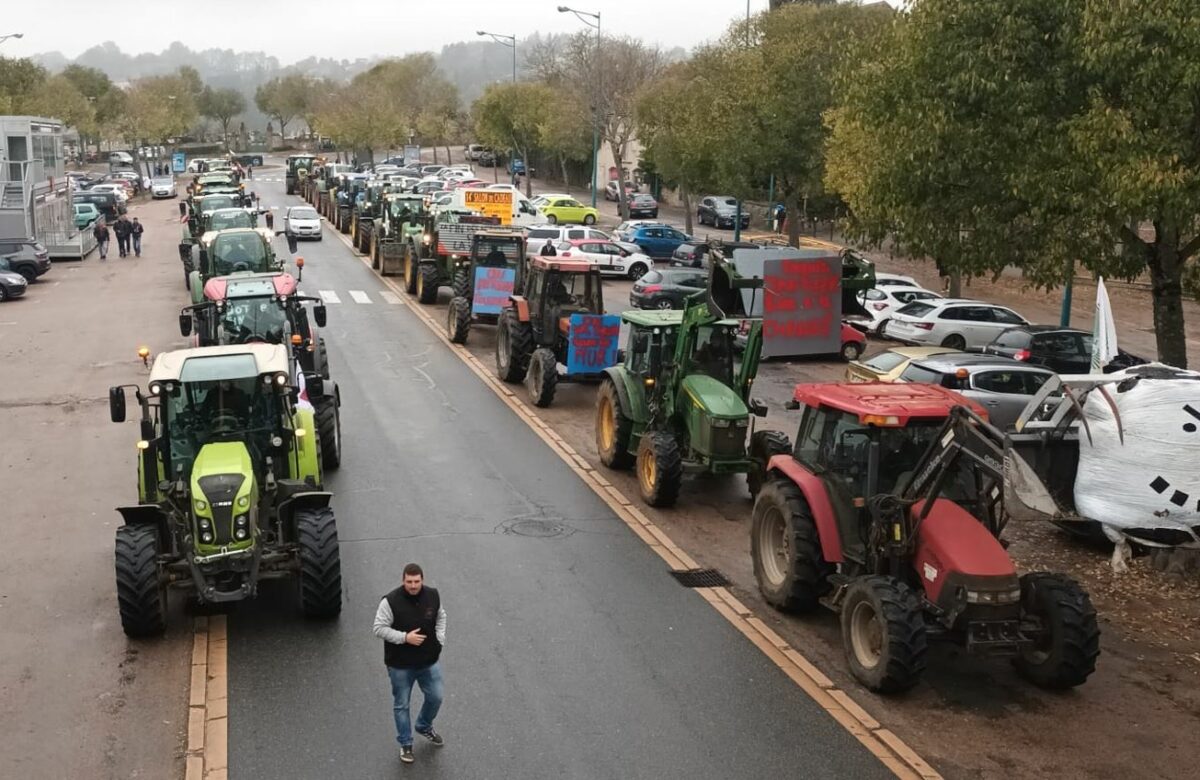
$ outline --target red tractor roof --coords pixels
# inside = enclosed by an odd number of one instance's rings
[[[204,285],[203,294],[207,300],[220,301],[230,297],[258,297],[266,295],[273,295],[285,297],[292,295],[296,290],[297,283],[295,277],[286,273],[272,273],[227,277],[218,277],[211,279]]]
[[[802,405],[818,407],[823,406],[858,415],[861,423],[891,426],[904,426],[913,418],[934,419],[948,417],[951,408],[957,405],[966,406],[983,418],[987,418],[986,411],[976,403],[953,391],[936,385],[909,383],[811,383],[795,385],[794,400]]]
[[[594,268],[593,264],[583,261],[560,260],[550,257],[535,256],[531,260],[531,264],[536,267],[546,270],[556,270],[568,273],[588,273]]]

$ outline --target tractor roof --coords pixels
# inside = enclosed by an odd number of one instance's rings
[[[273,231],[265,228],[237,227],[205,232],[201,237],[201,243],[209,246],[219,237],[234,234],[257,233],[265,242],[270,243],[274,237]]]
[[[683,310],[628,310],[621,313],[623,321],[642,327],[679,327],[683,320]],[[736,326],[740,324],[740,319],[722,319],[705,325]]]
[[[857,415],[861,423],[904,427],[912,418],[946,418],[953,406],[964,405],[979,415],[986,417],[984,410],[976,403],[951,390],[936,385],[909,383],[810,383],[795,385],[794,400],[805,406],[826,407]]]
[[[274,273],[260,273],[229,277],[216,277],[205,283],[203,292],[206,299],[216,301],[231,299],[276,296],[289,296],[295,292],[297,283],[295,277],[287,273],[276,272]]]
[[[594,265],[585,261],[565,261],[547,257],[536,256],[530,260],[531,267],[546,270],[555,270],[567,273],[589,273],[596,269]]]
[[[266,373],[287,373],[290,369],[287,349],[284,345],[266,344],[216,346],[179,350],[161,353],[156,357],[149,379],[150,383],[165,381],[187,381],[207,379],[232,379],[256,376]],[[241,361],[217,360],[207,363],[208,359],[242,357]]]

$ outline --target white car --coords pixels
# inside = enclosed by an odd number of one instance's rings
[[[153,199],[164,198],[172,198],[177,197],[177,191],[175,179],[172,177],[158,177],[152,179],[150,188]]]
[[[631,253],[642,253],[640,247],[636,244],[615,239],[606,232],[593,227],[570,224],[557,223],[552,225],[548,223],[530,226],[526,230],[527,255],[536,255],[548,239],[556,246],[561,242],[582,239],[590,239],[602,241],[610,241]]]
[[[310,206],[294,206],[288,208],[285,214],[284,229],[287,234],[293,235],[297,238],[314,238],[321,241],[323,233],[320,216],[316,210]]]
[[[108,162],[113,165],[128,165],[132,166],[134,162],[133,156],[127,152],[121,151],[109,152]]]
[[[881,273],[875,273],[875,284],[876,288],[889,287],[907,287],[920,288],[921,286],[913,277],[895,274]]]
[[[92,186],[89,190],[90,192],[109,193],[115,195],[120,202],[124,203],[128,201],[128,192],[126,188],[119,184],[111,183],[100,183]]]
[[[477,178],[471,169],[454,168],[456,169],[445,169],[437,174],[438,178],[448,182],[456,180],[463,181]]]
[[[658,220],[628,220],[619,224],[613,233],[622,240],[626,240],[628,236],[633,234],[638,228],[648,226],[668,226],[668,223]]]
[[[961,350],[982,347],[990,343],[1005,329],[1030,324],[1027,320],[1008,308],[994,304],[966,299],[930,299],[913,301],[894,311],[880,334],[910,344],[946,347]]]
[[[643,276],[654,267],[653,260],[648,256],[640,252],[629,252],[611,241],[585,238],[581,239],[561,241],[557,246],[558,257],[566,259],[582,259],[598,267],[602,275],[621,276],[635,281]]]
[[[861,318],[848,320],[849,324],[879,335],[896,310],[913,301],[923,301],[943,298],[940,294],[914,286],[897,285],[899,286],[885,286],[863,291],[858,294],[858,299],[866,311],[869,319]]]

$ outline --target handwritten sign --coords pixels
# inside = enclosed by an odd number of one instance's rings
[[[841,345],[841,259],[836,254],[826,253],[815,257],[782,257],[766,259],[763,269],[763,357],[796,356],[836,353]]]
[[[512,220],[513,192],[504,190],[466,189],[464,193],[464,204],[468,209],[479,212],[485,216],[498,218],[501,224],[508,225]]]
[[[472,306],[474,314],[489,314],[498,315],[504,307],[508,305],[510,297],[514,293],[516,273],[515,269],[503,268],[476,267],[475,272],[474,292]]]
[[[620,330],[620,317],[615,315],[576,314],[571,315],[569,325],[567,364],[567,374],[588,374],[597,373],[616,364]]]

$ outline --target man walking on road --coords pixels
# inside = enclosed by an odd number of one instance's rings
[[[129,239],[131,232],[131,227],[129,222],[123,213],[114,225],[113,230],[118,242],[119,257],[124,258],[128,254],[129,248]]]
[[[130,236],[132,240],[132,247],[136,257],[140,257],[141,253],[141,245],[142,235],[144,231],[144,227],[135,216],[130,227]]]
[[[413,730],[409,710],[413,684],[420,685],[424,698],[414,729],[438,748],[444,745],[444,739],[432,728],[443,699],[443,679],[438,661],[445,641],[446,616],[437,590],[423,585],[423,571],[418,564],[410,563],[403,569],[403,584],[384,596],[379,605],[373,627],[373,634],[384,641],[385,660],[393,694],[395,725],[403,763],[413,763]]]
[[[107,251],[110,238],[110,232],[102,218],[96,222],[93,231],[93,235],[97,243],[101,260],[106,260]]]

